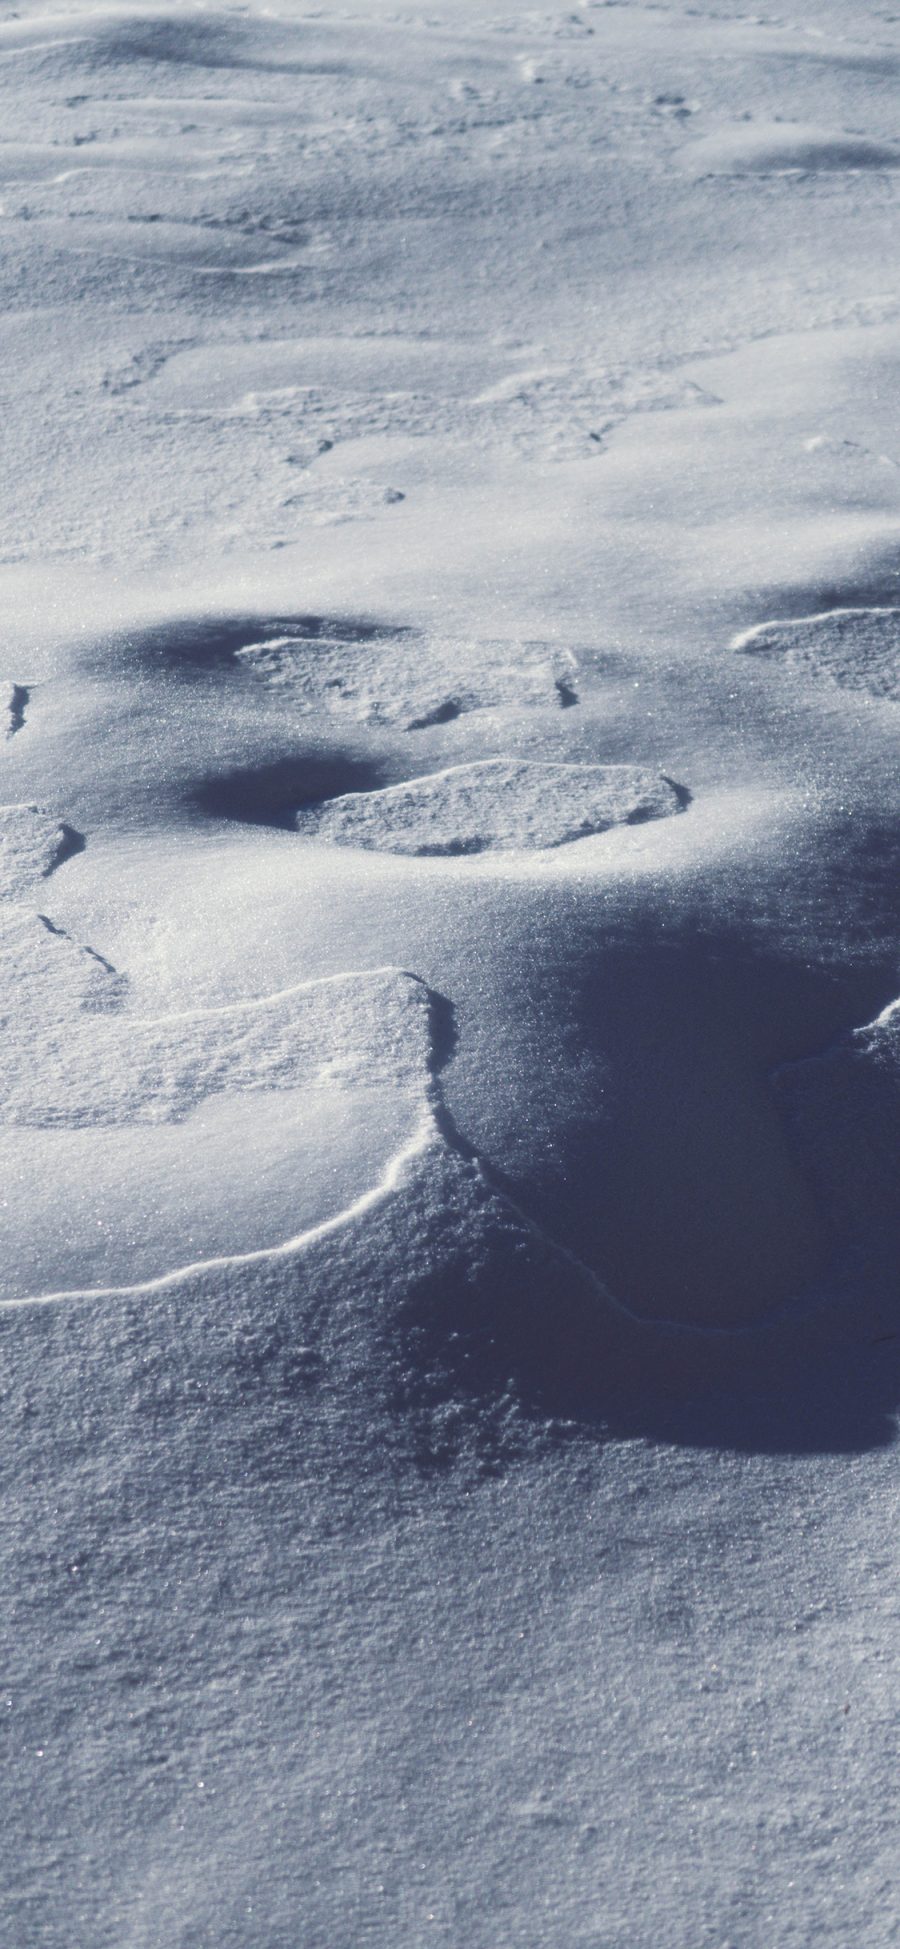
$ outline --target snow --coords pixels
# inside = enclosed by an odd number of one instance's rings
[[[829,610],[820,615],[779,623],[768,623],[739,636],[732,647],[755,654],[783,655],[791,667],[803,673],[824,678],[841,688],[860,691],[879,700],[900,701],[900,651],[896,610],[889,608]]]
[[[715,173],[806,171],[854,170],[896,168],[900,162],[900,151],[890,145],[873,142],[859,136],[779,120],[769,125],[749,122],[702,139],[690,148],[687,158],[694,168]]]
[[[34,804],[0,805],[0,901],[15,901],[28,894],[54,871],[81,844],[81,837],[55,819],[53,814]]]
[[[5,1860],[0,1934],[18,1949],[459,1949],[876,1949],[898,1941],[895,1733],[898,1338],[897,541],[900,512],[900,296],[894,279],[899,25],[883,8],[801,0],[779,15],[635,0],[512,10],[489,0],[215,4],[23,0],[0,21],[0,367],[5,441],[0,534],[0,1328],[3,1334]]]
[[[334,712],[372,724],[397,723],[407,730],[423,730],[474,710],[526,707],[533,704],[570,708],[578,702],[574,681],[578,661],[573,653],[542,644],[428,640],[413,632],[391,633],[366,624],[334,623],[330,626],[309,618],[301,635],[274,637],[240,647],[233,653],[250,676],[290,694],[291,705],[308,714]]]
[[[297,831],[326,841],[410,854],[469,854],[495,850],[529,850],[553,847],[607,830],[611,826],[668,816],[685,806],[676,786],[637,767],[546,764],[496,760],[455,767],[382,791],[341,795],[297,816]]]

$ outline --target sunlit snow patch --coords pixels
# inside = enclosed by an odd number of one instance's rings
[[[425,640],[405,634],[385,640],[379,635],[370,640],[330,640],[317,633],[300,632],[249,644],[239,650],[236,659],[247,672],[281,693],[305,713],[326,711],[371,724],[397,724],[408,730],[427,728],[479,709],[541,705],[559,708],[578,701],[573,685],[576,667],[573,655],[543,643],[464,640]]]
[[[59,822],[54,814],[35,805],[15,804],[0,807],[0,900],[17,900],[32,893],[37,885],[68,857],[82,848],[83,840],[71,827]]]
[[[824,679],[841,688],[864,692],[875,698],[900,702],[900,609],[887,607],[839,609],[788,621],[772,621],[735,637],[731,647],[742,652],[783,656],[791,668]]]
[[[436,1141],[432,1112],[431,997],[421,981],[394,969],[334,976],[255,1001],[146,1020],[135,1018],[123,1008],[123,984],[110,967],[40,917],[12,907],[0,927],[0,992],[5,998],[0,1025],[0,1298],[6,1300],[139,1283],[198,1261],[270,1250],[348,1215],[388,1187],[400,1162]]]
[[[297,813],[297,830],[304,835],[344,845],[416,855],[464,855],[492,851],[549,849],[617,826],[665,817],[683,809],[689,795],[666,778],[638,766],[547,763],[498,759],[457,766],[378,791],[348,794]]]

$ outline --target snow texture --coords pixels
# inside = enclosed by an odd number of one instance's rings
[[[275,637],[241,647],[235,654],[242,666],[305,715],[331,713],[371,725],[396,724],[407,730],[422,730],[475,710],[536,705],[564,708],[578,702],[573,680],[577,665],[572,652],[555,652],[549,644],[427,641],[377,633],[375,642],[309,634]]]
[[[770,622],[737,637],[734,648],[753,654],[780,656],[799,673],[821,678],[840,688],[863,692],[878,700],[900,701],[900,610],[888,608],[839,609],[789,622]]]
[[[896,1753],[900,1178],[897,738],[900,492],[900,290],[895,272],[900,24],[890,8],[823,0],[754,15],[733,0],[546,4],[149,0],[19,0],[0,17],[0,308],[4,449],[0,494],[0,1418],[4,1728],[0,1939],[27,1949],[897,1949],[899,1822]]]
[[[415,979],[395,972],[337,977],[253,1002],[148,1021],[110,1012],[89,1020],[74,1011],[63,1030],[51,1002],[61,995],[86,1007],[80,991],[87,982],[92,1010],[103,1010],[102,963],[85,968],[83,953],[39,919],[29,917],[0,935],[8,996],[16,995],[15,1019],[27,1036],[32,1062],[24,1071],[13,1037],[6,1037],[2,1061],[3,1121],[36,1124],[72,1124],[175,1120],[203,1098],[224,1091],[295,1089],[303,1084],[349,1086],[361,1081],[409,1088],[410,1075],[424,1072],[427,1059],[427,992]]]
[[[843,131],[781,121],[767,124],[757,121],[748,121],[720,129],[691,145],[687,155],[693,168],[719,174],[838,171],[895,169],[900,165],[900,149]]]
[[[531,850],[556,847],[613,827],[667,816],[683,808],[684,797],[673,784],[636,767],[543,764],[497,760],[460,766],[381,791],[343,795],[320,808],[297,812],[297,831],[325,841],[413,855],[469,855],[488,851]]]
[[[0,900],[15,901],[31,895],[37,888],[80,844],[80,836],[56,820],[53,814],[35,805],[0,805]]]
[[[3,701],[0,707],[6,713],[6,737],[10,737],[23,728],[26,711],[29,701],[29,693],[27,687],[19,684],[9,684],[3,687],[2,695]]]
[[[900,1207],[900,1189],[896,1166],[900,1136],[900,1002],[893,1002],[872,1023],[853,1032],[814,1060],[782,1071],[777,1079],[779,1092],[842,1235],[861,1243],[875,1224],[891,1227],[890,1252],[896,1252]]]

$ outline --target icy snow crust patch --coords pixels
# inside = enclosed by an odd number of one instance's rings
[[[878,700],[900,701],[900,608],[862,608],[836,610],[791,621],[766,623],[736,637],[733,648],[752,654],[782,656],[791,668],[815,678],[821,678],[842,689],[863,692]]]
[[[684,799],[672,783],[635,767],[540,764],[497,760],[456,767],[382,791],[345,795],[321,807],[297,813],[297,830],[303,835],[337,843],[413,855],[465,855],[492,851],[552,848],[626,824],[667,816],[683,808]]]
[[[393,970],[334,978],[252,1002],[147,1021],[129,1010],[127,987],[111,967],[40,916],[14,906],[0,916],[0,1176],[0,1300],[17,1302],[67,1289],[70,1293],[164,1277],[187,1263],[276,1248],[378,1194],[394,1160],[436,1140],[431,1105],[430,997],[420,982]],[[183,1134],[163,1135],[165,1125],[183,1126]]]
[[[308,715],[328,712],[370,725],[395,724],[407,730],[426,729],[475,710],[536,705],[564,708],[578,702],[573,682],[577,666],[574,655],[543,644],[406,640],[402,637],[374,642],[343,640],[306,636],[273,637],[238,649],[236,659],[244,669]]]

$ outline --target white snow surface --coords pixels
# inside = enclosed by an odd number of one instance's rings
[[[56,820],[53,814],[35,804],[0,805],[0,902],[14,901],[33,892],[54,870],[73,848],[65,827]]]
[[[900,300],[896,262],[900,23],[887,8],[829,0],[756,16],[733,1],[591,0],[515,10],[491,0],[164,3],[21,0],[0,18],[0,496],[0,1284],[5,1756],[0,1937],[14,1949],[871,1949],[900,1942],[897,1763],[900,1041],[898,742],[900,643]]]
[[[752,654],[782,655],[791,667],[805,675],[821,678],[842,688],[864,692],[874,698],[900,703],[900,613],[896,608],[839,609],[786,622],[768,623],[738,636],[733,647]]]
[[[454,767],[377,792],[345,794],[296,815],[297,831],[327,842],[415,855],[468,855],[488,851],[530,851],[556,847],[624,825],[670,815],[680,809],[676,786],[638,767],[549,764],[530,761],[485,760]]]
[[[235,657],[252,677],[284,693],[292,708],[320,718],[330,712],[371,725],[396,723],[408,730],[424,730],[476,709],[512,710],[535,703],[567,708],[578,702],[574,681],[578,663],[573,653],[541,644],[429,640],[412,631],[395,634],[335,625],[332,634],[323,636],[314,619],[302,634],[265,640],[236,649]]]

